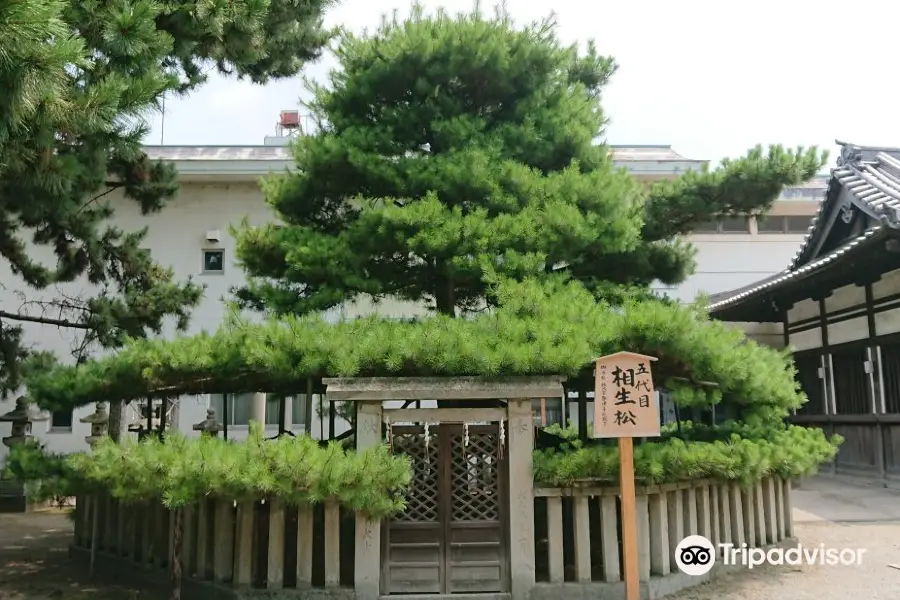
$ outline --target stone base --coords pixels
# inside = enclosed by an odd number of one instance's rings
[[[537,583],[528,600],[558,600],[563,597],[567,600],[620,600],[625,597],[624,582],[610,583],[597,582],[583,583],[568,582],[560,584]],[[641,583],[641,600],[656,600],[699,585],[722,575],[748,569],[740,565],[725,565],[718,561],[710,572],[701,576],[690,576],[678,571],[665,576],[652,576],[648,582]],[[796,538],[788,538],[767,548],[795,548],[799,542]]]
[[[183,580],[182,596],[191,600],[355,600],[355,593],[352,589],[342,588],[325,589],[321,588],[268,590],[264,589],[236,589],[206,581],[200,581],[187,577]],[[129,559],[98,551],[96,555],[96,567],[98,571],[111,577],[125,578],[158,586],[168,585],[170,574],[168,568],[154,568],[135,563]],[[90,550],[82,548],[70,547],[69,554],[72,559],[86,566],[90,563]]]

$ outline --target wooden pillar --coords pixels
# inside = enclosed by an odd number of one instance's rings
[[[208,578],[209,566],[208,551],[210,539],[208,503],[206,498],[202,498],[199,503],[197,509],[197,540],[196,551],[195,572],[197,579],[204,580]]]
[[[234,581],[235,587],[248,587],[252,584],[254,512],[255,502],[251,500],[245,500],[238,503],[234,565]]]
[[[215,581],[222,583],[231,581],[233,577],[235,536],[233,501],[225,499],[218,499],[215,504],[214,525],[214,577]]]
[[[325,566],[325,587],[337,588],[340,583],[340,517],[339,506],[334,500],[327,500],[324,509],[324,544]]]
[[[381,557],[381,529],[379,521],[357,512],[355,531],[355,566],[354,585],[356,600],[378,600],[380,595]],[[362,451],[379,445],[382,441],[382,402],[362,402],[357,405],[356,441],[357,451]]]
[[[563,529],[562,506],[562,498],[555,496],[547,498],[548,549],[549,577],[550,583],[563,583],[564,579]],[[613,526],[615,535],[616,517],[613,513]],[[616,546],[616,552],[618,552],[618,540],[615,536]],[[613,507],[615,510],[615,501],[613,497]],[[607,518],[604,513],[603,518]]]
[[[141,540],[142,538],[143,547],[141,553],[141,562],[148,565],[154,561],[156,532],[154,529],[157,519],[155,502],[147,502],[142,505],[143,516]]]
[[[710,521],[712,537],[711,540],[715,546],[723,542],[720,524],[720,517],[719,484],[713,484],[709,486],[710,500]]]
[[[745,540],[749,547],[753,547],[757,545],[755,537],[756,527],[754,487],[741,488],[741,501],[743,512],[743,520]]]
[[[312,580],[313,534],[314,515],[312,507],[304,506],[298,509],[297,548],[296,575],[297,589],[306,589],[311,587]]]
[[[198,512],[195,505],[187,505],[183,509],[182,562],[183,574],[189,577],[193,577],[197,570],[197,522]]]
[[[87,528],[86,525],[87,522],[86,515],[88,511],[88,496],[85,494],[76,495],[75,508],[74,530],[73,534],[75,547],[81,548],[85,547],[84,538],[84,533]]]
[[[534,516],[532,452],[534,448],[533,435],[533,422],[530,399],[511,399],[508,403],[508,450],[505,455],[508,466],[509,496],[510,505],[509,518],[510,544],[509,563],[511,567],[511,594],[513,598],[528,598],[535,584]]]
[[[621,580],[620,569],[618,531],[618,512],[615,496],[602,496],[600,500],[601,524],[601,550],[603,563],[604,581],[608,583],[613,583]],[[562,548],[562,541],[560,537],[560,552]]]
[[[268,589],[279,589],[283,588],[284,572],[284,557],[285,539],[284,535],[285,523],[284,504],[281,499],[274,498],[269,501],[270,508],[268,528],[268,560],[266,585]]]
[[[692,487],[684,490],[683,505],[683,518],[684,536],[693,535],[698,534],[698,508],[697,495],[702,489]]]

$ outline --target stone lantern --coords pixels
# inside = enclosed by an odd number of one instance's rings
[[[80,419],[80,423],[89,423],[91,426],[91,434],[84,439],[92,449],[106,434],[109,421],[109,416],[106,410],[104,403],[98,402],[95,407],[94,413]]]
[[[16,408],[0,417],[0,422],[9,422],[12,426],[10,436],[2,438],[2,444],[10,448],[33,441],[31,415],[28,406],[27,398],[21,395],[16,401]]]
[[[203,436],[217,437],[219,432],[223,430],[223,424],[216,419],[216,412],[214,408],[208,408],[206,418],[205,420],[195,424],[192,427],[194,431],[200,431]]]

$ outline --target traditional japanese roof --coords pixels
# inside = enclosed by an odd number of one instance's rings
[[[769,305],[790,296],[792,301],[813,292],[808,280],[827,270],[858,263],[861,256],[870,257],[873,252],[886,254],[883,242],[900,234],[900,148],[866,147],[839,142],[843,150],[832,172],[826,194],[799,250],[785,270],[748,286],[710,296],[710,315],[727,320],[755,320],[752,315],[762,318],[762,313],[766,313],[765,320],[772,320],[776,308]],[[878,261],[868,261],[873,269]],[[746,310],[739,310],[740,305],[747,305]]]

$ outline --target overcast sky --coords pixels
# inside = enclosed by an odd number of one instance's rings
[[[594,38],[601,52],[613,56],[621,66],[605,93],[605,108],[611,119],[607,141],[614,144],[667,144],[689,158],[713,160],[740,155],[755,144],[815,145],[831,150],[830,165],[836,159],[835,139],[866,145],[900,146],[900,116],[897,110],[900,81],[896,65],[900,4],[892,0],[871,0],[851,10],[849,4],[828,0],[759,0],[743,3],[708,0],[557,0],[553,4],[531,0],[507,0],[508,9],[519,22],[545,17],[553,5],[563,40],[572,42]],[[168,101],[163,135],[158,116],[147,144],[222,145],[261,144],[265,135],[272,134],[280,109],[296,109],[303,88],[296,78],[262,87],[217,77],[189,98]],[[405,0],[345,0],[328,13],[328,24],[341,24],[356,30],[377,25],[381,14],[398,8],[404,14],[411,5]],[[473,7],[471,0],[424,0],[427,8],[442,6],[454,12]],[[306,68],[309,74],[320,79],[333,63],[330,58]]]

